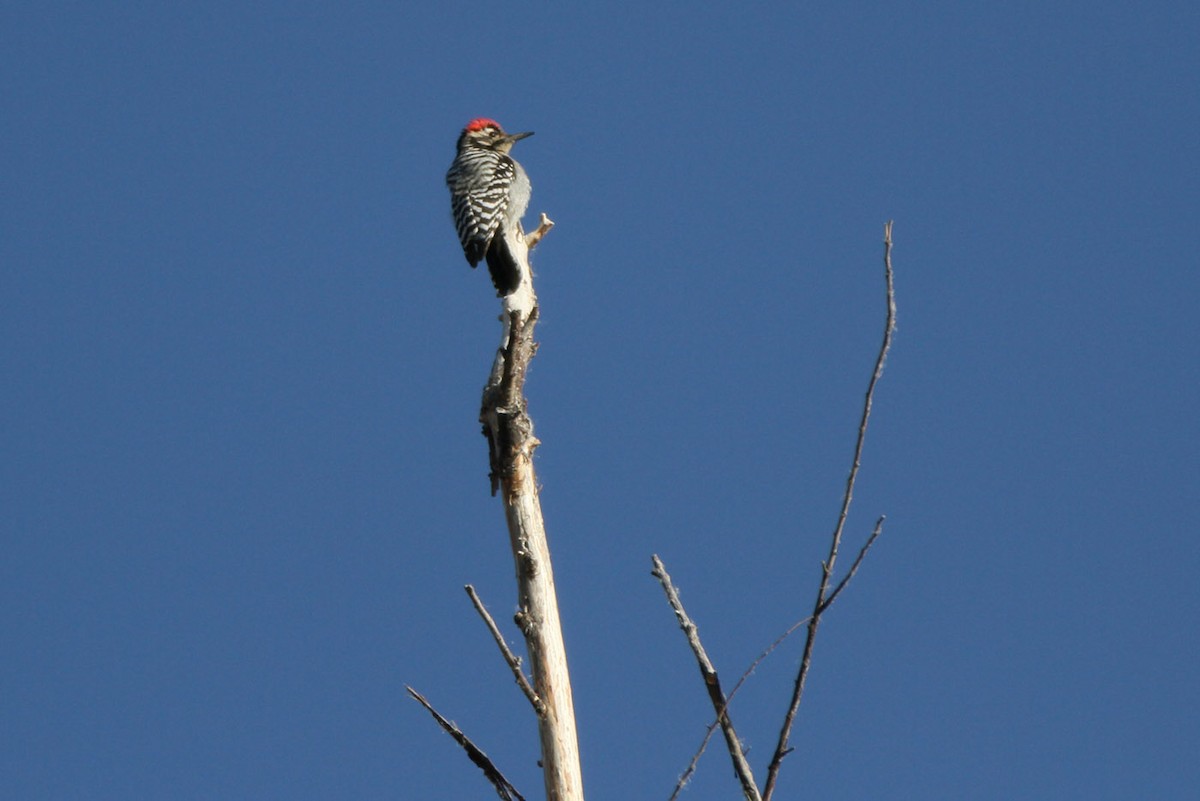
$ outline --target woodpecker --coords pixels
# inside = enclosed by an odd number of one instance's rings
[[[517,226],[529,203],[531,186],[525,171],[509,154],[516,141],[531,136],[533,132],[507,134],[493,119],[477,118],[468,123],[457,140],[457,154],[445,177],[451,196],[451,207],[458,235],[468,262],[473,268],[485,257],[498,295],[503,297],[517,288],[520,278],[519,267],[505,240],[505,234]]]

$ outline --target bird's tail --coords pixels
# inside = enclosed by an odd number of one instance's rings
[[[520,281],[520,268],[508,244],[503,231],[499,231],[493,237],[486,253],[486,258],[491,278],[499,297],[504,297],[516,289]]]

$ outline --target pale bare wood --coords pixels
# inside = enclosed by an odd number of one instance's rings
[[[545,235],[555,224],[545,213],[541,213],[538,228],[526,236],[526,246],[530,249],[536,246]]]
[[[519,660],[509,651],[498,628],[471,588],[467,589],[538,716],[541,757],[547,801],[583,801],[582,775],[570,681],[548,546],[532,455],[540,443],[533,434],[533,424],[526,411],[524,384],[530,360],[537,349],[532,336],[539,313],[527,254],[555,224],[543,213],[539,227],[527,237],[518,223],[502,233],[518,266],[520,278],[517,288],[502,298],[502,335],[483,394],[480,418],[489,446],[491,493],[501,495],[515,565],[518,588],[518,610],[515,619],[525,639],[532,673],[532,688],[524,677]],[[455,736],[475,761],[479,749]],[[444,720],[411,688],[409,692],[440,720]]]
[[[480,419],[489,444],[492,492],[502,498],[516,570],[518,589],[517,623],[525,638],[536,696],[541,702],[538,720],[547,801],[583,801],[582,777],[570,679],[561,627],[549,547],[540,505],[532,454],[540,442],[535,438],[524,395],[525,377],[536,347],[532,336],[539,312],[527,252],[553,224],[542,214],[542,223],[528,240],[519,226],[505,233],[510,249],[519,264],[521,276],[517,289],[503,298],[502,338],[483,396]]]
[[[512,652],[494,620],[479,597],[474,587],[468,584],[464,588],[494,639],[520,688],[532,705],[536,713],[542,715],[545,706],[529,682],[522,668],[521,658],[517,656]]]

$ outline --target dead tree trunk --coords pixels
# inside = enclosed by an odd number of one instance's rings
[[[509,245],[521,268],[521,285],[503,299],[502,338],[483,397],[480,420],[489,443],[492,492],[501,494],[518,583],[518,610],[515,619],[524,636],[532,668],[532,701],[538,720],[547,801],[581,801],[584,797],[570,681],[558,610],[549,548],[539,501],[532,454],[540,442],[535,437],[524,394],[525,377],[536,348],[532,335],[539,314],[528,261],[528,250],[553,224],[543,215],[539,228],[527,237],[518,229],[509,233]]]

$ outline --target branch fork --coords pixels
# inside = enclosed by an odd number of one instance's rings
[[[886,286],[887,312],[883,339],[867,389],[850,471],[827,557],[821,561],[821,576],[812,614],[792,627],[767,648],[743,674],[728,697],[721,691],[719,678],[700,641],[697,629],[683,608],[677,592],[659,557],[653,556],[653,575],[659,580],[697,661],[716,716],[697,752],[675,786],[671,801],[676,799],[693,772],[716,727],[721,726],[734,770],[746,801],[769,801],[774,792],[782,762],[794,750],[788,743],[810,667],[816,633],[822,616],[855,575],[871,547],[881,534],[884,517],[879,517],[871,533],[847,573],[831,590],[830,586],[860,466],[875,388],[881,376],[895,328],[895,307],[893,276],[891,261],[892,224],[889,220],[884,229],[884,267]],[[777,745],[768,766],[765,784],[760,793],[728,713],[729,701],[759,663],[792,633],[805,624],[808,632],[791,699],[780,731]]]

